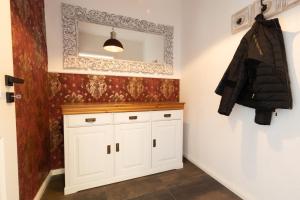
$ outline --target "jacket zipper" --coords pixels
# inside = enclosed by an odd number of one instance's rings
[[[253,35],[254,42],[258,51],[261,56],[264,56],[264,54],[258,40],[256,34]]]

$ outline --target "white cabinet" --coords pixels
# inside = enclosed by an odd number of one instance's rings
[[[178,120],[172,120],[170,121],[161,121],[153,122],[152,125],[152,140],[153,144],[152,153],[152,167],[156,168],[157,167],[165,166],[169,166],[173,165],[182,161],[182,145],[181,128],[182,126],[180,121]]]
[[[150,169],[151,154],[149,146],[151,145],[151,131],[150,122],[146,123],[123,124],[115,126],[116,140],[116,176],[126,176],[130,175],[141,174]]]
[[[70,194],[82,190],[121,181],[174,169],[178,169],[183,167],[182,160],[182,110],[173,110],[169,111],[133,112],[94,114],[64,115],[64,121],[65,163],[65,194]]]
[[[68,130],[69,138],[69,150],[68,154],[69,160],[71,166],[69,171],[70,173],[70,184],[79,184],[86,183],[94,181],[101,180],[113,177],[113,153],[111,149],[114,142],[114,133],[112,125],[103,125],[105,126],[88,127],[76,128]]]

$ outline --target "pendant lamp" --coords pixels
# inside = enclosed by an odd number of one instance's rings
[[[122,43],[118,40],[116,38],[116,31],[115,33],[114,28],[112,28],[111,36],[110,39],[109,39],[104,43],[103,48],[107,51],[116,53],[119,52],[123,52],[124,50]]]

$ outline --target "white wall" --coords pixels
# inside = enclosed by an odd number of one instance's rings
[[[0,26],[1,27],[0,46],[0,138],[2,141],[3,153],[4,158],[0,156],[0,165],[2,165],[0,168],[4,167],[5,175],[4,177],[0,171],[0,187],[3,187],[4,182],[5,192],[1,191],[0,198],[2,200],[19,200],[18,178],[17,153],[16,131],[15,104],[7,104],[4,97],[4,91],[13,91],[13,87],[9,88],[5,87],[4,76],[6,74],[13,75],[12,43],[11,32],[10,0],[0,0]]]
[[[173,78],[180,78],[180,67],[181,59],[180,61],[181,49],[181,0],[107,0],[45,0],[46,23],[47,31],[47,43],[48,47],[49,69],[50,72],[79,73],[109,74],[113,75],[132,76],[160,77]],[[63,61],[62,27],[61,12],[61,2],[63,2],[88,8],[118,14],[135,18],[142,19],[161,24],[172,25],[175,27],[174,50],[174,75],[169,76],[161,75],[156,75],[129,73],[106,72],[83,70],[64,70],[62,61]]]
[[[186,102],[185,117],[185,134],[184,151],[186,156],[198,165],[246,199],[265,200],[281,200],[285,199],[292,200],[300,199],[300,95],[300,6],[285,12],[279,16],[284,33],[294,100],[294,110],[278,110],[278,117],[274,117],[271,126],[259,126],[254,123],[254,110],[236,105],[230,117],[221,116],[217,113],[220,97],[213,93],[215,89],[233,56],[241,38],[245,32],[231,35],[230,30],[230,23],[231,15],[251,2],[251,0],[229,0],[225,1],[211,0],[185,0],[183,4],[183,46],[182,53],[183,69],[181,91],[182,100]]]

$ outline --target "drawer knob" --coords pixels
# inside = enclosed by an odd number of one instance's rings
[[[96,118],[87,118],[86,117],[85,122],[89,123],[93,123],[96,122]]]
[[[170,114],[164,114],[164,118],[169,118],[173,115]]]
[[[129,116],[129,120],[137,120],[139,118],[136,116]]]

